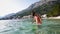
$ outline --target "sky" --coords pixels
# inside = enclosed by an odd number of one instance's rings
[[[23,10],[27,8],[32,4],[41,0],[0,0],[0,16],[4,16],[11,13],[15,13],[19,11]]]

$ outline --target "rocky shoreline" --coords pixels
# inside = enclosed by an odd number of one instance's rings
[[[60,19],[60,16],[56,17],[51,17],[41,18],[44,19]]]

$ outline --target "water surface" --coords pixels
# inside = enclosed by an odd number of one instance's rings
[[[38,33],[39,34],[60,34],[60,20],[58,19],[44,19],[42,20],[42,24],[39,29],[38,27],[37,29],[37,25],[33,24],[32,23],[32,19],[22,19],[18,20],[0,20],[0,34],[36,34],[37,31]]]

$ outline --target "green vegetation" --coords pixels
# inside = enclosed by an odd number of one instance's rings
[[[53,17],[60,16],[60,11],[59,13],[60,9],[60,3],[57,1],[53,2],[51,3],[53,4],[49,4],[49,1],[47,4],[43,4],[40,6],[34,9],[35,10],[37,10],[35,11],[42,15],[43,14],[47,14],[47,17]]]
[[[60,12],[60,7],[59,9],[60,5],[58,2],[52,6],[51,11],[47,13],[48,18],[49,17],[52,17],[59,16],[60,14],[59,10]]]

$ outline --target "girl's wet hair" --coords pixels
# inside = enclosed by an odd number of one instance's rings
[[[35,16],[36,13],[33,9],[32,14],[32,16]]]
[[[35,12],[34,11],[32,15],[35,16]]]

